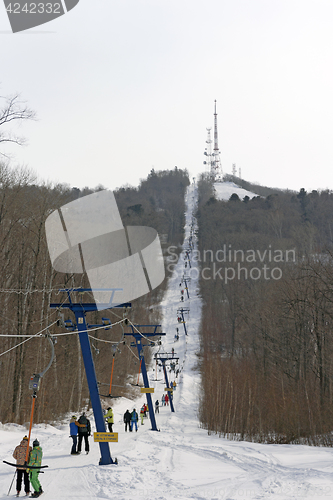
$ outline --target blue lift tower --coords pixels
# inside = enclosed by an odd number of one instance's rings
[[[73,302],[71,296],[72,293],[76,292],[80,293],[91,292],[91,289],[76,288],[78,289],[62,289],[59,291],[67,293],[68,298],[68,302],[56,303],[51,303],[50,308],[59,309],[70,309],[75,315],[76,325],[70,321],[72,331],[78,329],[79,337],[86,374],[95,421],[97,432],[106,432],[104,418],[101,404],[99,394],[97,381],[88,334],[89,327],[97,325],[88,325],[86,321],[86,312],[97,311],[96,303]],[[101,457],[98,465],[118,464],[112,460],[108,442],[99,442]],[[130,303],[112,305],[112,298],[110,304],[106,305],[105,309],[110,309],[114,307],[131,307]],[[110,324],[105,328],[110,329]]]
[[[181,319],[181,323],[184,325],[184,329],[185,335],[188,335],[186,327],[186,321],[185,323],[184,313],[185,313],[189,314],[190,310],[188,307],[182,308],[184,307],[182,307],[177,310],[177,316],[178,314]]]
[[[148,346],[152,346],[156,345],[156,341],[149,341],[148,339],[151,337],[159,337],[167,334],[158,332],[157,329],[162,325],[136,325],[130,324],[126,325],[132,330],[129,332],[124,332],[124,335],[130,335],[134,337],[136,345],[138,351],[138,355],[141,363],[141,370],[143,378],[145,388],[149,390],[149,382],[144,358],[143,347]],[[147,402],[152,428],[153,431],[158,431],[156,424],[156,422],[152,400],[150,392],[146,392]],[[153,331],[141,333],[141,330],[147,328]],[[141,342],[144,340],[148,340],[148,343],[144,344]]]
[[[169,394],[169,397],[171,412],[174,412],[173,398],[173,394],[171,389],[170,388],[167,374],[166,365],[165,363],[168,361],[178,361],[179,358],[174,356],[172,353],[156,353],[154,356],[155,359],[161,363],[163,368],[166,386],[166,389]]]

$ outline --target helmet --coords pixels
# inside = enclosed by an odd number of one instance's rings
[[[36,438],[33,442],[33,447],[38,446],[39,446],[40,443],[39,442]]]
[[[75,421],[77,419],[76,415],[73,415],[72,417]]]
[[[25,436],[24,435],[23,440],[28,440],[28,438],[29,437]]]

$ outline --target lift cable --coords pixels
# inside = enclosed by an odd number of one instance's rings
[[[40,336],[42,332],[43,332],[49,328],[50,327],[54,325],[57,321],[55,321],[43,329],[39,332],[38,332],[34,335],[31,336],[22,342],[14,346],[6,351],[2,353],[0,353],[0,357],[14,349],[27,342],[33,338]],[[3,336],[5,336],[4,334]]]

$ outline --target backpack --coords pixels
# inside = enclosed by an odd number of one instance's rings
[[[81,424],[86,425],[86,427],[79,427],[79,433],[86,433],[90,434],[90,423],[88,419],[87,419],[85,415],[83,415],[79,418],[78,422]]]

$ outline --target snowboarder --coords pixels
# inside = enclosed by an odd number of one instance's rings
[[[104,416],[107,422],[109,431],[111,433],[113,432],[112,427],[114,422],[114,418],[113,411],[111,407],[108,407],[107,412]]]
[[[17,467],[16,471],[17,473],[16,482],[17,496],[19,496],[21,489],[22,482],[22,478],[24,478],[24,487],[26,495],[29,495],[30,491],[29,475],[26,469],[24,468]],[[24,436],[21,442],[15,449],[13,453],[14,460],[15,458],[17,466],[25,464],[27,448],[28,444],[28,437]],[[29,450],[29,454],[32,449],[30,445]]]
[[[140,411],[141,425],[144,425],[143,421],[144,415],[144,407],[143,405]]]
[[[165,397],[163,393],[161,400],[162,402],[162,406],[165,406]]]
[[[169,397],[167,393],[165,396],[165,405],[168,406],[169,401]]]
[[[125,425],[125,431],[127,431],[127,426],[130,432],[132,430],[130,426],[131,418],[131,414],[128,409],[127,409],[125,413],[123,418]]]
[[[157,399],[155,402],[155,413],[159,413],[159,402]]]
[[[77,442],[78,428],[81,427],[86,427],[82,424],[80,424],[77,420],[77,416],[73,415],[70,421],[70,437],[72,438],[73,442],[71,452],[72,455],[76,455],[78,454],[77,449]]]
[[[86,416],[84,412],[80,417],[78,421],[81,424],[83,424],[83,427],[80,426],[78,430],[78,449],[77,451],[79,455],[81,453],[82,443],[83,437],[85,441],[85,450],[87,455],[89,452],[89,443],[88,438],[91,434],[91,429],[90,422]]]
[[[28,464],[30,466],[36,467],[41,466],[42,459],[43,453],[38,440],[36,438],[33,442],[33,448],[30,454],[30,458]],[[31,498],[36,498],[40,496],[43,492],[41,485],[39,481],[38,476],[40,472],[40,468],[34,468],[30,470],[29,477],[31,485],[32,485],[35,491],[31,496]]]
[[[136,428],[136,432],[138,429],[137,425],[138,419],[138,415],[135,409],[136,408],[134,408],[131,415],[131,432],[133,429],[134,424]]]

